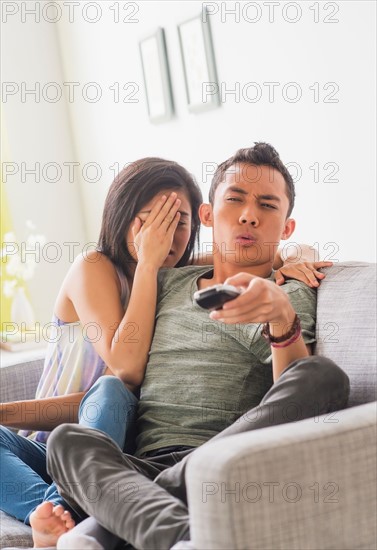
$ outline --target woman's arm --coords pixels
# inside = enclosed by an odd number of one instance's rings
[[[316,252],[313,248],[308,245],[304,244],[299,244],[298,246],[300,249],[300,256],[298,257],[297,253],[297,249],[294,247],[288,247],[288,251],[284,255],[284,261],[282,255],[282,249],[277,250],[273,265],[273,269],[276,270],[282,267],[285,263],[290,262],[316,262]],[[213,252],[200,252],[193,257],[192,264],[195,265],[213,265]]]
[[[296,247],[288,247],[288,251],[284,255],[284,261],[282,257],[282,250],[278,249],[272,269],[276,270],[274,275],[276,283],[280,285],[284,284],[286,278],[295,279],[303,282],[309,286],[315,288],[319,286],[320,281],[324,279],[326,275],[318,270],[324,267],[331,267],[334,262],[324,261],[316,261],[316,250],[305,244],[299,244],[300,252],[298,256]]]
[[[273,267],[276,271],[274,275],[276,283],[280,285],[284,284],[286,278],[296,279],[303,282],[311,287],[318,287],[321,280],[325,278],[325,274],[317,270],[325,267],[331,267],[334,263],[326,261],[315,261],[316,257],[316,251],[308,245],[299,243],[300,253],[298,257],[296,247],[288,247],[288,251],[284,255],[284,261],[282,257],[282,249],[278,249],[274,260]],[[209,265],[213,264],[213,253],[199,253],[193,257],[192,265]]]
[[[299,249],[300,253],[298,254],[295,246],[287,247],[288,248],[287,252],[284,252],[284,258],[282,255],[282,250],[284,249],[278,248],[275,257],[273,267],[274,270],[277,270],[287,263],[291,263],[316,262],[316,250],[306,244],[298,244]]]
[[[4,403],[0,404],[0,424],[20,429],[30,429],[35,430],[50,431],[59,425],[66,422],[77,423],[79,406],[85,392],[77,393],[54,397]]]
[[[120,288],[118,276],[112,262],[101,253],[94,253],[90,259],[79,258],[71,270],[64,290],[83,326],[87,326],[87,336],[100,356],[115,375],[132,388],[140,385],[143,379],[154,328],[157,293],[157,273],[168,254],[179,219],[177,212],[180,204],[170,197],[164,202],[158,202],[152,210],[142,227],[139,218],[135,225],[134,240],[138,250],[138,262],[136,266],[130,299],[125,313],[120,300]],[[165,222],[168,215],[172,218],[170,225]]]

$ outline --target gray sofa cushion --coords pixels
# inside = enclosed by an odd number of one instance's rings
[[[376,387],[377,383],[376,360],[376,264],[356,262],[345,262],[323,270],[326,274],[326,278],[322,283],[318,293],[316,334],[317,342],[315,353],[329,357],[337,363],[349,376],[351,387],[349,406],[353,406],[377,400]]]
[[[36,360],[0,368],[0,402],[4,403],[12,401],[34,399],[36,390],[42,373],[44,361],[43,359],[38,359]]]
[[[229,436],[226,442],[220,439],[203,446],[194,452],[187,466],[186,478],[190,511],[190,528],[194,549],[241,550],[248,549],[273,550],[371,550],[376,547],[376,484],[377,480],[376,445],[376,403],[369,403],[337,412],[331,422],[328,415],[319,416],[315,422],[310,419]]]
[[[5,512],[0,511],[0,548],[16,547],[23,548],[29,548],[33,546],[33,544],[30,527],[4,513]]]
[[[6,402],[20,400],[31,399],[35,397],[35,393],[43,368],[43,359],[39,359],[31,362],[4,367],[0,369],[0,402]],[[11,547],[24,548],[31,548],[33,544],[30,527],[5,513],[0,510],[0,548],[7,548]]]

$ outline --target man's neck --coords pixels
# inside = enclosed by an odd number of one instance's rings
[[[226,279],[235,275],[241,272],[249,273],[249,274],[264,278],[268,278],[271,274],[273,267],[272,262],[265,263],[260,265],[246,266],[221,261],[221,257],[214,257],[214,262],[213,277],[209,279],[201,278],[198,282],[199,289],[203,289],[210,286],[223,283]]]

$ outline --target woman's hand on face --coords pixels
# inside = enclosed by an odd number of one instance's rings
[[[135,251],[138,258],[138,262],[147,263],[158,269],[162,266],[168,255],[173,243],[174,235],[178,225],[180,217],[178,210],[182,200],[177,199],[177,193],[173,192],[168,196],[162,196],[153,207],[148,216],[144,222],[138,217],[136,217],[132,229]]]
[[[308,262],[299,262],[295,263],[291,262],[287,262],[279,269],[274,273],[275,280],[277,285],[281,285],[284,284],[286,278],[299,280],[309,286],[315,288],[319,286],[321,280],[325,278],[325,274],[318,271],[320,268],[333,266],[333,262],[327,261],[312,262],[306,261]]]

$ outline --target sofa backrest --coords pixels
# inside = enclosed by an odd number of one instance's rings
[[[36,391],[43,369],[44,359],[38,359],[30,361],[0,368],[0,403],[13,401],[34,399]]]
[[[377,400],[376,333],[376,264],[356,262],[343,262],[322,270],[326,275],[318,290],[317,305],[317,343],[314,350],[316,354],[327,356],[340,366],[350,378],[350,389],[349,407]]]

